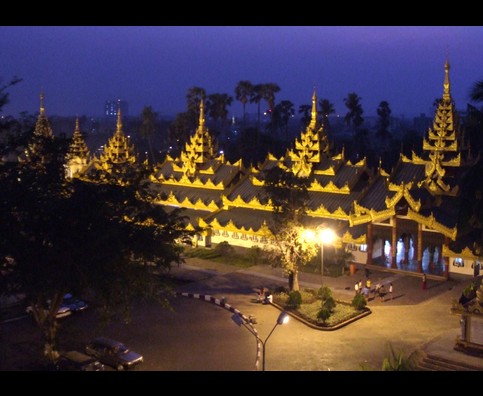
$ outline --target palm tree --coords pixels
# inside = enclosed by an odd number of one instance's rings
[[[352,123],[353,129],[353,134],[354,136],[356,131],[363,122],[363,118],[362,117],[363,111],[362,107],[360,103],[361,98],[354,92],[348,94],[347,98],[344,98],[344,102],[346,106],[349,110],[344,118],[344,121],[349,127]]]
[[[300,105],[298,111],[299,114],[302,114],[301,121],[300,119],[302,126],[303,124],[303,128],[306,128],[308,125],[311,119],[311,105],[303,104],[305,105]]]
[[[199,117],[199,110],[200,102],[206,98],[206,92],[204,88],[194,86],[188,89],[188,92],[186,96],[187,102],[187,112],[191,117],[194,124],[196,125]]]
[[[470,100],[474,102],[483,102],[483,79],[479,81],[475,82],[471,89],[470,94]]]
[[[377,113],[379,117],[378,122],[378,128],[376,133],[376,137],[380,138],[382,142],[385,149],[387,148],[386,142],[390,139],[391,135],[389,131],[390,122],[391,118],[391,110],[387,101],[381,101],[377,110]]]
[[[330,130],[329,115],[334,114],[335,114],[335,109],[333,103],[332,103],[327,99],[321,99],[319,102],[320,109],[319,114],[321,115],[322,119],[322,124],[326,132],[326,133]]]
[[[253,89],[250,98],[250,103],[255,103],[257,104],[258,112],[257,125],[257,129],[259,129],[260,123],[260,104],[263,97],[262,96],[263,85],[261,84],[257,84],[253,86]]]
[[[286,137],[288,137],[288,123],[291,117],[293,117],[295,113],[294,109],[294,105],[291,101],[287,100],[283,100],[275,106],[272,116],[272,123],[275,127],[276,124],[280,129],[284,131]]]
[[[155,132],[155,125],[157,114],[158,113],[154,112],[151,106],[145,106],[142,112],[142,123],[139,130],[141,136],[147,141],[151,159],[153,165],[155,162],[155,158],[153,149],[152,144],[152,138]]]
[[[277,84],[273,83],[265,83],[267,84],[262,84],[262,88],[261,93],[262,97],[267,103],[269,107],[270,118],[272,122],[272,120],[275,104],[275,93],[279,92],[280,88]],[[273,123],[271,123],[272,129],[272,134],[274,131],[274,127]]]
[[[246,104],[251,97],[253,92],[254,87],[252,83],[250,81],[246,80],[241,80],[243,81],[239,81],[235,89],[236,99],[237,100],[241,102],[243,106],[243,122],[245,122],[246,114]]]
[[[207,114],[211,117],[216,121],[217,119],[221,119],[222,125],[222,129],[225,129],[226,123],[228,116],[228,112],[227,107],[231,105],[233,98],[227,94],[222,94],[216,93],[208,95],[207,100]]]

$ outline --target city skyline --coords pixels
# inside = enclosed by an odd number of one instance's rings
[[[46,107],[50,115],[101,115],[105,101],[119,98],[129,103],[130,115],[139,115],[143,107],[149,105],[162,116],[172,116],[185,110],[187,89],[194,86],[203,87],[207,93],[227,93],[235,99],[229,110],[229,116],[240,116],[242,106],[235,98],[235,86],[241,79],[255,83],[275,82],[281,89],[275,101],[288,100],[293,101],[296,112],[301,104],[309,104],[314,87],[320,99],[325,98],[333,102],[337,113],[343,115],[346,111],[343,98],[354,91],[362,98],[363,116],[374,116],[381,100],[388,100],[394,116],[417,116],[422,113],[429,115],[435,99],[441,96],[445,62],[447,58],[451,66],[451,90],[458,109],[465,109],[471,84],[481,79],[483,60],[479,54],[483,35],[483,27],[416,27],[377,26],[361,27],[263,26],[233,27],[212,26],[126,27],[59,27],[10,26],[0,28],[0,44],[7,55],[0,77],[7,83],[14,75],[24,80],[9,89],[11,103],[5,106],[3,114],[17,115],[22,111],[37,113],[39,92],[44,90]],[[247,112],[256,113],[256,105],[247,104]]]

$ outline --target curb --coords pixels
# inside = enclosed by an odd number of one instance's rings
[[[333,331],[337,330],[366,316],[367,316],[373,312],[369,308],[365,308],[365,312],[351,318],[337,325],[328,327],[318,326],[306,320],[302,317],[282,307],[275,303],[269,303],[281,311],[287,312],[290,316],[304,324],[316,330],[325,331]]]

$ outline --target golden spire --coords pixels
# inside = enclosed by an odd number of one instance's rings
[[[120,101],[118,101],[117,121],[116,133],[122,133],[122,127],[121,112]]]
[[[203,127],[205,123],[204,112],[204,104],[203,99],[201,99],[200,104],[200,108],[199,123],[199,127]]]
[[[80,133],[79,119],[77,115],[76,118],[75,125],[75,129],[74,133]]]
[[[40,93],[40,116],[45,116],[44,98],[43,88]]]
[[[311,120],[309,126],[309,128],[315,129],[316,128],[317,114],[317,97],[315,88],[314,86],[314,90],[312,98],[312,103]]]
[[[450,85],[449,74],[450,66],[448,61],[446,58],[445,66],[445,70],[444,89],[443,100],[448,101],[452,100],[451,99],[450,92]]]

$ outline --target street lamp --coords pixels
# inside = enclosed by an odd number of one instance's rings
[[[275,329],[279,325],[286,324],[289,320],[289,316],[286,311],[282,311],[279,315],[275,324],[271,331],[264,341],[259,337],[258,333],[254,327],[250,323],[245,321],[239,313],[233,313],[232,320],[239,326],[243,325],[251,333],[256,337],[257,343],[257,359],[256,366],[258,366],[259,351],[258,347],[261,343],[263,352],[262,353],[263,356],[262,361],[262,370],[265,371],[265,358],[266,344],[269,338]]]
[[[288,323],[289,319],[289,315],[284,311],[282,311],[278,317],[276,322],[274,326],[269,334],[266,338],[264,342],[262,342],[263,350],[263,359],[262,370],[265,371],[265,362],[266,344],[269,338],[277,326],[280,325]]]
[[[327,244],[333,242],[335,238],[335,233],[332,229],[328,228],[324,228],[324,229],[319,230],[318,235],[320,243],[321,255],[321,276],[323,276],[324,268],[324,244]]]

